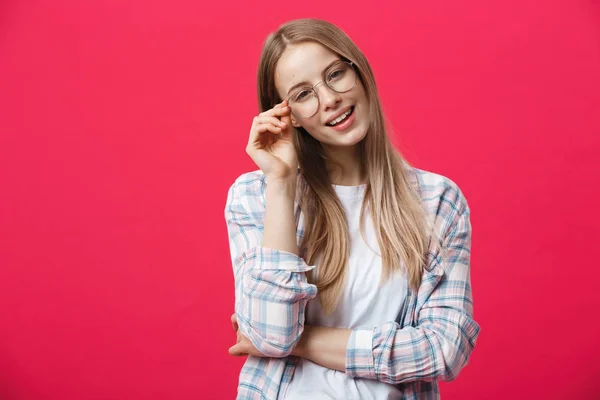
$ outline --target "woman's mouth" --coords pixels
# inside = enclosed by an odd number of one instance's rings
[[[349,118],[349,116],[353,114],[354,110],[354,106],[352,106],[348,111],[340,116],[334,120],[326,124],[326,125],[331,127],[336,126],[340,124],[344,121]]]
[[[342,131],[349,127],[353,122],[355,118],[354,109],[355,111],[355,106],[352,106],[348,111],[326,125],[337,131]]]

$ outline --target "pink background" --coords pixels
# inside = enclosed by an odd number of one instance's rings
[[[409,160],[418,167],[446,175],[459,184],[471,205],[473,230],[472,269],[476,319],[483,329],[471,361],[455,383],[442,384],[443,399],[592,399],[600,393],[599,251],[600,117],[600,4],[592,0],[532,1],[482,0],[374,2],[241,2],[81,0],[30,1],[3,0],[0,10],[0,399],[233,399],[242,359],[228,357],[227,348],[235,342],[229,319],[233,309],[233,280],[223,211],[228,187],[239,174],[256,168],[244,151],[251,119],[257,112],[255,77],[260,50],[266,35],[291,18],[314,17],[330,20],[346,31],[365,52],[375,72],[385,110]]]

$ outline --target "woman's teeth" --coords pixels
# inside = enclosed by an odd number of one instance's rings
[[[353,109],[354,108],[350,108],[348,111],[339,117],[327,124],[329,126],[334,126],[338,124],[344,120],[352,113]]]

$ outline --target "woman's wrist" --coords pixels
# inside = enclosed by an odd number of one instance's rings
[[[297,178],[297,173],[295,176],[286,178],[276,177],[266,177],[267,185],[266,191],[267,195],[271,193],[286,194],[295,197]]]
[[[351,329],[306,325],[299,341],[297,345],[292,352],[292,355],[299,357],[328,368],[344,372],[346,367],[346,358],[347,344],[352,331]]]
[[[306,346],[309,339],[310,333],[310,332],[312,328],[310,325],[305,325],[304,328],[303,332],[297,344],[292,351],[292,355],[302,358],[306,358]]]

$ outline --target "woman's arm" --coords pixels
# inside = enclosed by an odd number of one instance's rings
[[[309,360],[324,367],[344,372],[346,371],[346,353],[348,343],[352,330],[348,329],[306,325],[304,331],[297,345],[292,352],[293,355]]]
[[[236,301],[235,312],[241,333],[246,336],[260,353],[270,357],[283,357],[289,355],[301,336],[304,326],[304,312],[307,301],[317,295],[316,286],[307,283],[305,273],[315,267],[306,264],[298,255],[294,210],[295,183],[279,182],[269,182],[265,189],[265,177],[257,173],[249,173],[239,178],[229,190],[225,212],[229,237],[231,256],[234,270]],[[262,201],[263,191],[266,199],[266,208]]]
[[[417,380],[453,380],[467,363],[479,333],[479,327],[472,317],[472,298],[469,273],[471,232],[468,207],[462,214],[456,215],[443,246],[442,266],[444,275],[420,310],[417,326],[401,328],[393,321],[371,329],[344,329],[306,326],[305,332],[293,354],[310,360],[328,368],[346,372],[349,377],[373,379],[394,384]]]
[[[294,202],[296,191],[296,177],[292,180],[275,180],[267,182],[266,193],[266,204],[263,239],[262,240],[262,246],[268,248],[284,251],[298,255],[298,250],[294,212]]]

